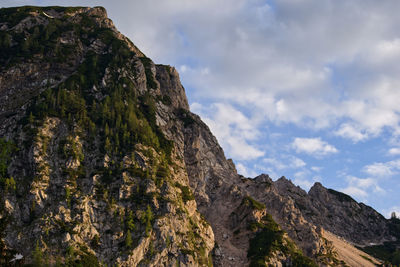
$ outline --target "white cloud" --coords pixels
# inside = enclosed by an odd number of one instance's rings
[[[183,65],[179,66],[179,72],[181,73],[185,73],[188,69],[189,67],[186,65]]]
[[[294,174],[293,176],[297,179],[303,179],[307,178],[308,175],[309,177],[309,171],[307,170],[303,170],[299,171],[295,173]]]
[[[298,138],[295,138],[292,144],[292,148],[296,150],[297,153],[304,153],[315,156],[322,156],[330,154],[337,153],[338,151],[335,147],[331,145],[326,142],[321,140],[321,138],[302,138],[296,137]]]
[[[282,173],[275,168],[275,167],[271,165],[267,165],[263,163],[261,165],[257,164],[256,163],[253,167],[259,171],[261,171],[258,173],[263,173],[268,174],[271,178],[271,179],[275,180],[281,177],[283,173]]]
[[[354,142],[358,142],[364,140],[368,138],[368,135],[355,128],[354,126],[348,123],[344,123],[346,124],[342,124],[339,129],[334,133],[337,135],[346,138],[350,139]]]
[[[212,102],[227,101],[247,107],[253,107],[250,117],[261,116],[265,121],[278,124],[289,123],[316,129],[336,129],[336,135],[358,142],[380,134],[385,127],[392,131],[399,130],[400,108],[396,101],[400,96],[399,62],[400,58],[399,17],[395,11],[400,9],[400,1],[388,0],[383,3],[370,0],[350,0],[333,4],[329,1],[290,1],[275,1],[272,6],[269,2],[257,0],[253,1],[237,0],[233,6],[229,0],[209,0],[201,1],[167,0],[160,2],[155,0],[139,1],[120,0],[117,5],[105,0],[93,1],[70,1],[70,5],[104,5],[117,27],[150,57],[159,63],[174,64],[180,69],[185,86],[192,89],[192,95],[199,101],[206,98]],[[32,1],[24,0],[16,4],[65,4],[62,0]],[[3,0],[1,6],[16,5],[15,1]]]
[[[239,162],[239,163],[236,164],[236,166],[238,173],[246,177],[253,177],[257,176],[257,173],[252,170],[251,170],[248,168],[243,164]]]
[[[391,166],[388,165],[384,163],[373,163],[373,164],[365,166],[363,171],[368,174],[372,176],[382,177],[387,176],[391,176],[394,174],[392,169]]]
[[[308,170],[304,170],[295,173],[293,183],[299,186],[305,190],[307,191],[313,186],[315,182],[320,182],[322,181],[321,177],[317,176],[315,176],[311,179],[307,178],[310,177],[310,173]]]
[[[257,121],[252,120],[244,115],[244,114],[230,105],[221,103],[214,104],[209,107],[205,107],[198,103],[193,103],[191,106],[192,111],[198,113],[210,128],[226,151],[229,156],[237,160],[250,160],[258,158],[264,155],[264,152],[259,149],[254,145],[250,144],[250,142],[257,139],[260,134],[257,128]]]
[[[261,161],[266,164],[272,167],[277,170],[281,170],[289,168],[287,167],[289,166],[280,161],[274,158],[265,158]]]
[[[384,162],[378,162],[368,165],[364,166],[363,171],[369,175],[375,177],[379,177],[383,178],[392,176],[400,172],[400,160],[392,160],[394,161]]]
[[[349,186],[341,190],[342,192],[351,196],[363,199],[368,196],[368,193],[364,190],[360,188],[353,186]]]
[[[292,182],[295,184],[299,186],[306,191],[307,191],[313,186],[315,182],[304,179],[297,179],[297,178]]]
[[[306,166],[306,163],[301,159],[296,157],[292,157],[291,162],[291,166],[294,168],[298,168]]]
[[[348,183],[350,184],[364,189],[376,185],[376,180],[375,180],[371,178],[360,178],[352,176],[348,176],[347,179]]]
[[[280,177],[284,175],[287,175],[292,172],[296,172],[309,171],[305,167],[306,163],[301,159],[292,155],[284,154],[277,155],[270,155],[270,157],[263,158],[259,163],[253,166],[258,170],[263,173],[267,173],[268,174],[275,179]],[[266,151],[273,151],[273,148],[271,148]]]
[[[387,134],[396,140],[400,133],[400,89],[400,34],[398,10],[400,10],[400,0],[377,1],[373,0],[324,1],[300,1],[282,0],[273,2],[257,0],[253,1],[239,0],[233,5],[231,0],[212,0],[196,1],[176,0],[118,1],[118,5],[111,1],[71,1],[69,5],[104,5],[119,30],[126,35],[148,56],[156,62],[178,66],[183,83],[190,97],[191,109],[202,116],[215,134],[228,155],[237,160],[251,160],[264,156],[264,148],[259,144],[270,142],[266,125],[288,126],[317,131],[320,136],[333,133],[356,143]],[[329,144],[318,138],[302,138],[300,143],[293,142],[292,147],[299,153],[305,153],[318,157],[339,152],[335,144]],[[394,162],[377,162],[363,168],[368,177],[392,176],[400,171]],[[2,0],[1,6],[21,4],[65,5],[65,1],[57,0],[32,1],[26,0],[20,1]],[[372,185],[366,188],[360,186],[368,181],[349,183],[346,190],[360,196],[377,189]],[[303,167],[301,161],[277,158],[285,171],[292,168],[300,175]],[[389,151],[389,155],[398,155],[400,150],[395,144]],[[274,176],[278,169],[267,166]],[[291,138],[300,135],[296,132],[285,138]]]
[[[400,148],[396,147],[389,149],[388,153],[391,155],[400,155]]]
[[[320,172],[322,169],[322,167],[314,166],[312,166],[311,169],[312,170],[315,172]]]
[[[298,169],[303,167],[307,165],[306,164],[302,159],[289,155],[285,155],[280,157],[282,158],[279,160],[275,158],[264,158],[263,157],[262,162],[272,167],[277,170],[292,169]]]
[[[354,197],[360,198],[362,201],[366,202],[369,195],[368,191],[369,192],[372,192],[376,194],[380,194],[385,193],[385,189],[384,191],[378,184],[378,182],[376,178],[359,178],[354,176],[348,175],[346,178],[347,183],[347,187],[341,189],[341,191]]]

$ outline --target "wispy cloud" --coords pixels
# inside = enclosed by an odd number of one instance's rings
[[[284,155],[279,158],[281,159],[273,158],[263,158],[262,161],[265,164],[275,168],[276,170],[293,169],[297,169],[306,166],[306,163],[301,159],[297,157],[290,155]]]
[[[200,103],[193,103],[191,106],[192,111],[198,113],[211,129],[228,154],[238,160],[251,160],[263,156],[264,152],[259,149],[254,145],[249,142],[256,139],[257,139],[259,135],[257,128],[257,121],[252,120],[244,115],[244,114],[229,104],[217,103],[210,107],[204,108]]]
[[[376,178],[359,178],[354,176],[348,175],[347,175],[346,179],[347,183],[347,187],[340,189],[345,193],[354,196],[361,199],[362,201],[366,201],[370,191],[374,193],[377,194],[385,193],[385,190],[380,187]]]
[[[318,176],[311,176],[311,172],[309,170],[305,169],[300,171],[299,171],[294,174],[294,178],[293,183],[299,186],[305,190],[307,191],[313,186],[315,182],[322,182],[322,178]]]
[[[394,161],[384,162],[378,162],[368,165],[366,165],[363,169],[364,172],[373,177],[388,178],[394,175],[399,173],[400,169],[400,160],[392,160]]]
[[[322,169],[322,167],[314,166],[313,167],[312,165],[311,170],[315,172],[320,172]]]
[[[358,142],[364,140],[368,138],[368,135],[357,129],[352,125],[348,123],[343,123],[338,130],[334,132],[337,135],[346,138],[350,139],[354,142]]]
[[[342,189],[342,193],[343,192],[349,195],[357,197],[362,199],[366,199],[364,198],[369,194],[363,189],[355,186],[351,186],[351,185],[347,187]]]
[[[388,152],[388,154],[393,155],[400,155],[400,148],[396,147],[392,148],[390,148]]]
[[[104,5],[120,31],[125,34],[148,56],[158,63],[174,65],[180,70],[181,78],[190,98],[192,111],[200,114],[217,137],[227,155],[239,161],[238,170],[244,173],[253,174],[254,160],[260,161],[258,169],[268,171],[272,176],[282,172],[297,173],[298,184],[311,185],[312,170],[322,176],[332,170],[325,164],[280,157],[289,147],[297,152],[320,158],[340,152],[350,159],[355,145],[358,149],[379,137],[380,149],[392,156],[400,155],[398,137],[400,133],[400,75],[400,36],[398,11],[400,7],[400,0],[373,1],[369,0],[327,1],[272,1],[256,1],[238,0],[233,6],[230,0],[212,0],[196,1],[174,0],[118,1],[118,5],[110,1],[100,0],[84,1],[70,0],[69,5]],[[367,178],[360,179],[391,177],[400,172],[395,161],[381,163],[379,151],[374,155],[369,151],[369,155],[375,163],[365,166],[363,171]],[[350,195],[367,197],[378,184],[365,187],[369,180],[363,181],[343,179],[342,185]],[[281,139],[280,147],[269,148],[267,143],[272,143],[267,128],[287,126],[300,131],[294,130]],[[21,5],[66,5],[64,0],[3,0],[0,6]],[[390,139],[398,140],[389,147],[384,146],[384,142]],[[345,147],[340,144],[342,138],[353,143]],[[311,168],[308,174],[307,167],[316,164],[324,169]],[[358,167],[349,167],[349,171],[359,172]],[[333,135],[340,140],[325,141]],[[307,135],[321,138],[298,138]],[[344,166],[349,163],[344,159],[340,159]]]
[[[104,0],[85,1],[85,5],[104,5],[120,30],[127,35],[149,56],[157,62],[176,65],[180,69],[185,85],[193,90],[192,94],[198,101],[204,98],[211,99],[214,103],[223,100],[246,107],[253,106],[253,113],[263,117],[265,123],[290,123],[308,128],[333,130],[337,135],[355,142],[363,141],[380,134],[385,127],[390,131],[399,131],[400,107],[396,100],[400,98],[399,84],[400,39],[398,27],[400,19],[394,11],[400,9],[400,1],[388,0],[384,2],[353,0],[332,4],[328,1],[275,1],[273,6],[265,1],[237,0],[233,6],[229,0],[203,1],[166,0],[161,3],[155,0],[141,1],[121,1],[116,5]],[[60,0],[35,1],[24,0],[18,1],[4,0],[1,5],[29,4],[50,5],[66,3]],[[83,4],[78,1],[69,1],[70,5]]]
[[[141,48],[158,62],[175,63],[183,70],[182,77],[186,86],[195,89],[194,94],[199,99],[212,97],[216,102],[222,100],[241,105],[243,109],[252,105],[254,113],[264,117],[265,122],[279,123],[291,123],[317,129],[333,128],[337,135],[358,142],[380,134],[384,126],[394,130],[398,128],[400,106],[395,103],[398,98],[399,68],[397,63],[400,58],[397,27],[399,20],[393,10],[400,6],[398,2],[391,0],[379,5],[373,1],[361,2],[357,0],[337,3],[333,6],[327,2],[310,1],[306,2],[281,1],[275,2],[273,7],[264,1],[238,1],[232,6],[227,0],[203,1],[196,3],[167,0],[160,4],[150,0],[145,3],[126,2],[127,7],[114,18]],[[158,20],[148,20],[149,14]],[[110,7],[111,16],[115,7]]]
[[[236,164],[236,166],[238,173],[246,177],[250,177],[252,178],[258,175],[254,170],[248,168],[243,164],[239,162],[239,163]]]

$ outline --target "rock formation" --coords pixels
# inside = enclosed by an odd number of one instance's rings
[[[324,237],[325,230],[358,246],[398,241],[397,226],[366,205],[354,201],[348,196],[317,184],[307,193],[284,177],[274,182],[266,174],[250,179],[237,174],[233,161],[227,160],[215,137],[197,115],[190,112],[185,92],[175,68],[165,65],[156,65],[114,27],[104,8],[20,7],[0,10],[0,264],[9,264],[14,259],[34,264],[100,266],[106,265],[135,266],[243,266],[291,265],[295,266],[344,265],[332,242]]]

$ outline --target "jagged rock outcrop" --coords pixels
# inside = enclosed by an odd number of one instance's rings
[[[390,232],[387,221],[382,215],[370,207],[362,203],[358,203],[349,196],[331,189],[326,189],[319,183],[315,183],[309,192],[313,210],[319,212],[315,213],[309,212],[310,221],[358,245],[369,245],[372,243],[381,243],[385,241],[392,241],[393,237]]]
[[[323,228],[358,245],[394,240],[393,226],[373,209],[354,201],[344,194],[316,185],[307,193],[284,177],[274,182],[266,174],[250,179],[239,176],[231,159],[227,160],[215,137],[200,117],[190,112],[185,92],[175,68],[165,65],[156,65],[129,40],[115,29],[104,8],[22,7],[0,10],[0,254],[3,264],[19,253],[26,262],[46,260],[51,264],[58,262],[64,264],[142,266],[244,266],[251,264],[283,266],[341,265],[330,241],[325,238]]]
[[[207,266],[215,243],[212,229],[199,212],[191,191],[183,157],[183,150],[168,139],[160,129],[168,116],[180,109],[188,109],[187,101],[176,70],[168,66],[157,66],[147,58],[125,37],[118,32],[106,15],[104,8],[21,7],[1,10],[1,29],[2,45],[0,77],[1,162],[7,165],[0,178],[1,201],[0,212],[1,258],[9,261],[15,254],[21,254],[26,263],[42,260],[54,264],[58,261],[63,264],[93,266],[104,264],[127,266],[176,266]]]

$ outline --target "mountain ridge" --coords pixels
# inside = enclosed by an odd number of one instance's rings
[[[393,234],[393,225],[375,210],[317,184],[307,193],[284,178],[274,181],[265,174],[250,180],[239,175],[232,161],[225,158],[224,152],[206,124],[196,115],[190,112],[185,92],[175,68],[165,65],[156,65],[129,40],[117,30],[102,7],[88,8],[28,7],[1,10],[0,33],[2,49],[0,75],[0,134],[4,153],[11,156],[1,158],[7,168],[1,175],[0,252],[8,262],[15,253],[22,253],[27,263],[42,260],[39,256],[47,253],[50,264],[62,263],[67,265],[86,264],[119,264],[125,266],[171,265],[192,266],[221,266],[297,265],[345,265],[334,252],[333,243],[323,237],[323,228],[360,246],[397,241],[399,237]],[[10,154],[11,145],[19,148]]]

